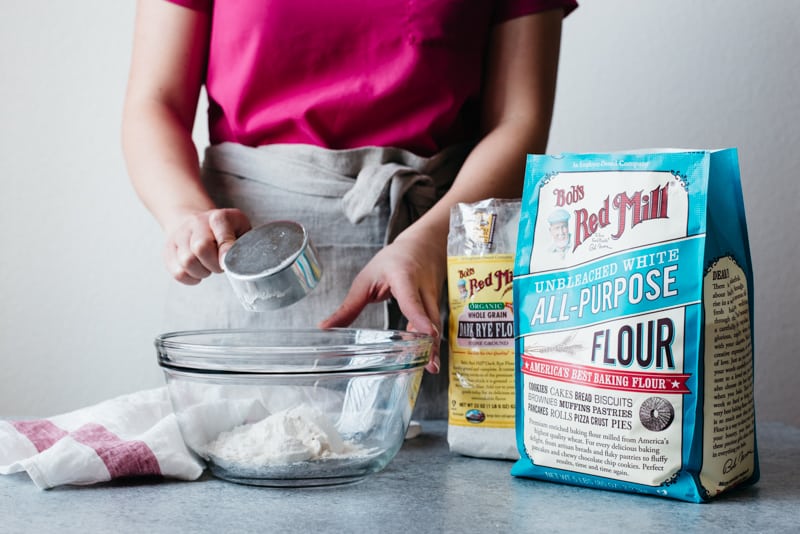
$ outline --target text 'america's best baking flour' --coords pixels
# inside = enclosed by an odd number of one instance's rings
[[[516,356],[517,441],[521,457],[511,474],[565,483],[664,496],[694,502],[705,501],[729,489],[759,479],[753,397],[753,284],[736,149],[716,151],[583,154],[528,157],[520,220],[514,282]]]
[[[515,444],[513,295],[512,290],[514,255],[520,208],[520,199],[488,199],[473,203],[459,203],[451,209],[448,243],[448,294],[450,311],[449,338],[450,380],[448,394],[448,442],[451,451],[471,456],[514,460],[519,457]]]

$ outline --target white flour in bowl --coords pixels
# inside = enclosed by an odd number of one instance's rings
[[[298,462],[326,459],[340,459],[366,456],[368,450],[350,441],[343,439],[334,426],[330,424],[322,413],[310,406],[300,405],[295,407],[275,413],[256,423],[238,426],[229,431],[222,433],[206,447],[205,454],[217,460],[243,468],[271,465],[283,465]]]

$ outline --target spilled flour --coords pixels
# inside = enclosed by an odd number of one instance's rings
[[[312,460],[353,458],[366,456],[370,451],[354,443],[344,439],[322,413],[312,407],[300,405],[274,414],[256,423],[241,425],[221,434],[206,446],[206,454],[219,460],[242,467],[256,467],[270,465],[282,465]]]

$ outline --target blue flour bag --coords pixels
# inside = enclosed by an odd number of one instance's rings
[[[528,156],[514,270],[513,289],[516,341],[516,436],[520,457],[511,470],[512,475],[606,489],[656,495],[700,503],[736,486],[755,482],[759,477],[753,394],[753,280],[736,150],[703,151]]]

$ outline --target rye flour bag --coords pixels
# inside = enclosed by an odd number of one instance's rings
[[[517,437],[520,459],[512,468],[513,475],[606,489],[657,495],[700,503],[736,486],[755,482],[759,477],[753,395],[753,282],[736,149],[713,151],[667,151],[606,154],[572,154],[528,157],[514,271]]]
[[[451,451],[469,456],[515,460],[519,458],[515,436],[515,354],[512,280],[521,200],[489,198],[475,203],[460,203],[451,208],[450,225],[448,236],[448,293],[450,314],[449,335],[448,443]]]

